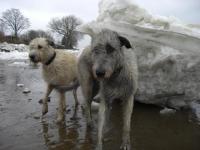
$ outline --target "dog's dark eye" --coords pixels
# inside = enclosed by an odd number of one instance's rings
[[[109,54],[115,51],[115,48],[110,45],[111,44],[106,44],[106,48],[105,46],[106,50],[106,52]]]
[[[93,53],[97,55],[100,54],[99,50],[93,50]]]
[[[38,49],[41,49],[43,47],[40,45],[38,45]]]
[[[100,53],[99,48],[100,47],[93,47],[95,48],[91,51],[95,54],[99,54]]]

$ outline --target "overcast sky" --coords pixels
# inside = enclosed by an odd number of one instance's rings
[[[72,14],[80,18],[85,22],[93,20],[98,16],[98,4],[99,0],[0,0],[0,13],[7,9],[14,8],[20,9],[24,16],[30,19],[32,29],[47,29],[47,25],[50,19],[54,17],[60,17]],[[142,7],[143,7],[149,11],[153,14],[168,16],[174,16],[180,19],[185,22],[192,23],[200,23],[200,0],[131,0],[134,1]]]

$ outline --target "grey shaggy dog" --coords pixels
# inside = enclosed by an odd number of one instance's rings
[[[54,43],[44,38],[35,38],[30,42],[29,46],[30,50],[29,55],[30,60],[35,63],[41,63],[42,65],[42,69],[43,77],[47,84],[47,88],[43,101],[42,114],[45,115],[48,111],[48,105],[47,101],[49,96],[53,89],[57,90],[59,94],[59,100],[58,113],[57,122],[61,122],[64,118],[64,114],[66,106],[65,99],[65,92],[69,90],[73,90],[73,92],[75,100],[76,105],[80,104],[79,103],[77,99],[77,96],[76,91],[78,86],[77,75],[77,59],[75,55],[69,52],[62,50],[54,49]]]
[[[119,99],[123,102],[123,127],[122,142],[121,149],[126,150],[130,150],[130,131],[131,119],[134,101],[134,96],[137,90],[138,73],[137,62],[134,50],[132,49],[131,45],[127,39],[123,37],[118,35],[118,33],[108,30],[104,29],[98,34],[93,36],[92,39],[91,46],[84,49],[79,59],[78,64],[79,80],[85,100],[86,105],[85,106],[87,118],[88,125],[91,125],[92,121],[91,112],[91,103],[95,96],[100,98],[100,104],[98,116],[98,132],[97,149],[102,150],[103,146],[102,140],[103,138],[103,133],[106,119],[108,115],[109,106],[114,100]]]

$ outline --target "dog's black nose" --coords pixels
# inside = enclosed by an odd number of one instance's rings
[[[35,55],[29,55],[29,57],[32,61],[33,60],[35,59]]]
[[[105,75],[105,71],[103,70],[96,70],[96,73],[97,77],[104,77]]]

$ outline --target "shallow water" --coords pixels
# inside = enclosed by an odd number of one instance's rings
[[[66,101],[67,105],[65,121],[61,124],[56,124],[55,120],[56,120],[57,95],[54,91],[51,96],[51,101],[49,104],[49,112],[42,120],[41,116],[41,105],[37,102],[43,96],[45,89],[45,85],[42,79],[39,69],[34,69],[26,65],[8,65],[13,63],[9,61],[4,62],[0,60],[0,150],[90,150],[94,149],[96,141],[96,122],[97,112],[93,111],[94,125],[95,125],[93,129],[86,128],[86,122],[81,105],[76,110],[74,107],[74,100],[71,92],[68,92]],[[132,120],[131,140],[132,148],[134,150],[200,150],[200,127],[194,118],[192,113],[188,111],[180,111],[170,115],[160,115],[159,112],[161,108],[149,105],[135,104]],[[118,150],[121,142],[121,132],[122,124],[120,104],[114,104],[112,108],[109,126],[105,135],[104,150]],[[17,83],[21,83],[31,90],[31,93],[27,94],[22,93],[24,87],[17,87]],[[81,102],[83,98],[79,88],[78,97]]]

